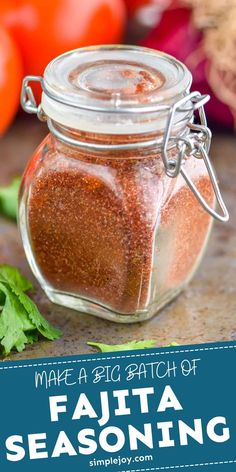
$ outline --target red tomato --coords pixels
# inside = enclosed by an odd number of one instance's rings
[[[22,78],[23,73],[22,70],[22,64],[19,52],[16,45],[7,31],[0,25],[0,135],[4,133],[14,117],[19,105],[19,100]]]
[[[31,74],[42,75],[47,64],[56,56],[66,51],[80,47],[90,45],[114,43],[121,42],[123,35],[126,15],[124,1],[122,0],[1,0],[0,11],[0,17],[5,26],[9,28],[20,48],[22,54],[25,72],[27,74]]]

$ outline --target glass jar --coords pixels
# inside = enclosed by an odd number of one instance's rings
[[[187,68],[174,58],[156,51],[132,46],[103,46],[75,50],[58,57],[47,66],[43,78],[31,76],[24,78],[22,93],[22,106],[28,113],[35,113],[47,122],[50,132],[35,152],[24,173],[20,194],[19,224],[26,255],[33,272],[47,295],[52,302],[118,322],[133,322],[148,319],[180,293],[192,277],[201,259],[208,238],[213,216],[225,222],[228,217],[208,156],[211,135],[206,123],[203,106],[209,98],[196,92],[190,93],[191,75]],[[41,106],[36,105],[29,81],[40,81],[43,90]],[[223,211],[223,216],[218,215],[214,209],[214,192]],[[198,110],[199,119],[194,118],[194,113]]]

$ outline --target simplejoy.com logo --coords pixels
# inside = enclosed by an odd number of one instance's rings
[[[130,465],[131,463],[135,463],[153,461],[153,456],[151,455],[140,455],[142,456],[137,456],[133,457],[129,456],[130,457],[124,457],[120,456],[116,457],[111,457],[104,459],[94,459],[89,461],[89,466],[92,467],[108,467],[112,465],[119,465],[117,466],[126,465]]]

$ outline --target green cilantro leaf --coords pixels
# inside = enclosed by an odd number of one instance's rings
[[[6,282],[12,284],[17,287],[20,291],[26,292],[29,290],[33,289],[32,283],[27,279],[21,275],[20,271],[17,268],[6,265],[1,265],[0,268],[0,281],[2,282]]]
[[[57,329],[53,328],[46,319],[42,316],[34,302],[24,293],[17,288],[17,287],[13,285],[12,290],[18,299],[19,301],[26,311],[29,319],[38,331],[46,338],[50,340],[53,340],[59,337],[60,333]]]
[[[131,341],[123,344],[117,345],[110,345],[102,343],[92,342],[87,342],[87,345],[98,348],[101,352],[113,352],[130,350],[143,349],[151,348],[156,347],[156,343],[154,340],[150,340],[138,341],[134,340],[136,341]],[[164,347],[167,347],[178,346],[178,343],[174,342]]]
[[[14,349],[20,352],[25,348],[26,344],[31,344],[39,340],[39,334],[50,340],[58,339],[61,335],[60,331],[52,327],[47,320],[43,317],[34,303],[25,292],[32,288],[31,282],[24,278],[16,268],[4,265],[0,267],[0,345],[5,355],[10,353]]]
[[[173,342],[165,346],[162,347],[174,347],[179,346],[179,344],[175,342]]]
[[[150,340],[138,341],[134,340],[136,341],[131,341],[124,344],[116,345],[110,345],[101,343],[93,342],[87,342],[88,345],[91,346],[98,348],[101,352],[113,352],[120,351],[133,350],[150,348],[155,347],[156,343],[154,340]]]
[[[20,177],[15,177],[10,184],[11,185],[5,186],[1,186],[0,189],[0,213],[3,215],[8,217],[12,219],[16,219],[17,215],[18,198],[18,194],[21,180]]]

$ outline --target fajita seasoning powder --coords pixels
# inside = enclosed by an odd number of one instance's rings
[[[21,104],[27,112],[34,112],[47,121],[50,133],[36,151],[26,170],[22,181],[19,214],[20,229],[27,257],[33,271],[47,295],[53,302],[81,311],[119,322],[134,322],[150,318],[181,291],[192,277],[201,259],[211,227],[212,216],[224,222],[229,218],[208,156],[211,134],[207,127],[203,107],[209,97],[195,92],[190,93],[191,75],[184,65],[168,55],[143,48],[124,46],[106,46],[76,50],[58,57],[47,66],[43,78],[32,78],[41,82],[43,90],[41,106],[36,107],[29,84],[30,77],[24,80]],[[222,216],[214,210],[215,194],[223,212]],[[200,123],[193,117],[199,112]]]

